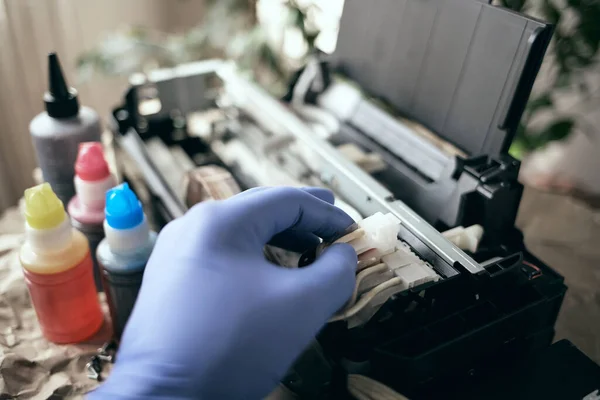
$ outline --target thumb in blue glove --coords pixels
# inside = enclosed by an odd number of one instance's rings
[[[351,246],[343,244],[331,246],[317,261],[303,269],[287,269],[273,265],[263,256],[263,246],[268,243],[291,250],[302,251],[319,243],[319,238],[329,241],[343,235],[354,223],[349,216],[334,206],[332,193],[324,189],[260,188],[245,192],[226,201],[200,204],[162,230],[146,270],[140,294],[122,340],[115,367],[107,383],[91,394],[91,398],[212,398],[259,398],[269,393],[278,383],[293,362],[332,315],[345,304],[354,289],[357,258]]]

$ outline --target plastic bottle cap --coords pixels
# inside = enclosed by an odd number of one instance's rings
[[[37,229],[50,229],[59,225],[65,220],[66,216],[64,209],[63,204],[53,191],[49,183],[44,183],[25,190],[24,194],[25,200],[25,218],[30,227]]]
[[[58,57],[55,52],[48,55],[48,90],[45,94],[44,99],[48,115],[54,118],[71,118],[77,116],[79,112],[79,106],[76,89],[68,87]]]
[[[130,229],[140,224],[144,219],[144,215],[141,203],[126,182],[107,191],[106,196],[105,216],[107,224],[111,227],[117,229]]]
[[[101,143],[97,142],[85,142],[80,144],[77,159],[75,165],[75,171],[77,176],[84,181],[97,181],[107,178],[110,174],[108,164],[105,159]]]

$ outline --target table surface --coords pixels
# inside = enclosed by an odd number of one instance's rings
[[[600,208],[593,208],[583,201],[559,194],[543,192],[527,188],[522,200],[516,225],[523,231],[527,248],[549,266],[564,276],[568,290],[556,326],[556,340],[565,338],[571,341],[595,362],[600,363]]]

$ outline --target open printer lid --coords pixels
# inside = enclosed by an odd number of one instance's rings
[[[471,155],[485,154],[494,156],[507,151],[515,133],[552,33],[552,26],[510,11],[475,0],[346,0],[341,20],[337,47],[330,60],[331,66],[357,83],[369,94],[387,101],[401,113],[423,124]]]

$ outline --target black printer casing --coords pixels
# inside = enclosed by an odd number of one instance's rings
[[[452,393],[501,375],[532,354],[548,347],[553,341],[555,324],[566,290],[562,277],[526,250],[522,233],[514,226],[524,186],[518,180],[520,164],[508,152],[553,31],[550,25],[480,1],[470,0],[429,1],[411,0],[371,2],[345,0],[336,51],[319,64],[326,78],[338,74],[358,85],[364,92],[365,101],[372,98],[394,110],[399,115],[420,123],[462,151],[439,178],[433,179],[421,170],[428,160],[426,155],[418,162],[401,148],[389,148],[389,136],[394,134],[393,122],[383,118],[373,107],[357,107],[352,115],[341,122],[340,131],[329,140],[335,145],[353,143],[365,151],[380,154],[388,167],[372,176],[439,231],[458,226],[482,225],[485,234],[478,251],[470,256],[480,263],[497,256],[503,260],[479,275],[464,271],[439,285],[392,298],[365,326],[349,329],[343,323],[329,324],[320,334],[318,342],[324,355],[322,369],[331,368],[330,381],[316,379],[312,382],[301,357],[291,372],[287,386],[307,398],[322,397],[339,398],[345,391],[345,373],[362,373],[380,381],[412,399],[452,398]],[[319,105],[318,94],[311,93],[305,100]]]

